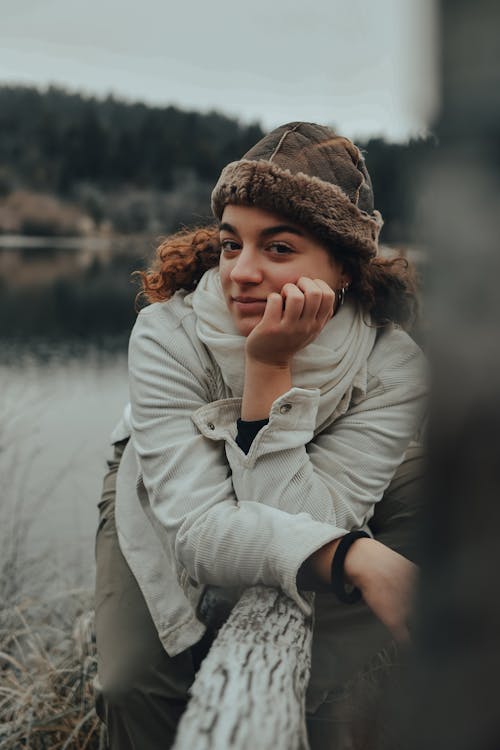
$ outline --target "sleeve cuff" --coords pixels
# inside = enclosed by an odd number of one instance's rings
[[[279,450],[305,444],[313,438],[320,395],[319,389],[306,389],[294,387],[274,401],[271,407],[268,424],[260,429],[250,448],[249,455],[254,459],[262,452]],[[219,400],[202,406],[192,414],[192,420],[204,436],[213,440],[224,440],[236,447],[236,423],[241,414],[241,398]]]
[[[323,546],[345,535],[347,531],[338,527],[318,522],[310,518],[302,517],[300,527],[296,528],[295,540],[292,534],[287,543],[287,552],[284,556],[281,586],[282,590],[295,601],[300,608],[308,617],[311,613],[311,604],[306,592],[299,589],[297,585],[297,576],[302,565],[308,558]]]

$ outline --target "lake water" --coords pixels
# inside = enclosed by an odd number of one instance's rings
[[[108,436],[128,397],[125,353],[109,355],[89,351],[86,355],[57,358],[43,362],[24,353],[16,363],[0,365],[1,394],[0,399],[0,473],[2,485],[2,563],[16,562],[12,574],[17,576],[20,588],[29,592],[40,583],[54,587],[90,586],[93,578],[93,537],[96,524],[96,507],[106,459],[110,452]],[[25,576],[29,568],[36,576]]]
[[[1,489],[0,570],[3,595],[11,597],[22,594],[51,595],[77,586],[92,587],[94,572],[94,537],[97,519],[96,503],[99,497],[106,459],[110,454],[109,435],[128,399],[126,352],[128,334],[135,317],[134,300],[136,289],[130,284],[130,271],[143,266],[141,252],[106,247],[104,253],[93,247],[90,259],[88,249],[72,245],[14,246],[0,247],[0,475]]]

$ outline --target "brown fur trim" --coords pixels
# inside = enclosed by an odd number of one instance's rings
[[[369,214],[356,207],[338,186],[301,172],[295,174],[266,160],[247,160],[243,159],[229,164],[224,168],[212,193],[212,209],[215,216],[220,220],[226,204],[250,205],[269,210],[288,218],[305,227],[321,240],[331,244],[339,243],[346,248],[351,248],[369,257],[376,256],[378,248],[378,236],[383,222],[379,211]]]

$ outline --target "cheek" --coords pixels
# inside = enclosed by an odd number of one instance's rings
[[[268,277],[273,290],[274,291],[280,292],[283,286],[288,283],[292,283],[295,284],[301,275],[307,275],[306,269],[298,269],[289,265],[281,267],[274,267]]]
[[[334,273],[336,272],[331,272],[329,276],[325,273],[324,279],[329,285],[334,290],[339,288],[340,286],[340,274]]]
[[[223,288],[224,290],[227,286],[229,279],[229,271],[224,263],[221,261],[219,264],[219,274],[221,282]]]
[[[342,270],[337,263],[329,263],[325,268],[325,278],[329,284],[333,289],[337,289],[341,286]]]

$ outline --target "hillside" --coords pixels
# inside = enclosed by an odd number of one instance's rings
[[[196,223],[209,215],[209,193],[222,167],[240,156],[262,136],[262,129],[258,123],[245,124],[215,111],[204,114],[170,106],[158,107],[120,101],[112,97],[98,99],[52,87],[46,91],[20,86],[0,86],[0,232],[35,234],[86,234],[105,231],[122,233],[170,231],[181,223]],[[385,239],[406,240],[412,219],[414,177],[423,157],[434,146],[430,140],[411,141],[407,144],[393,144],[377,139],[362,144],[373,180],[377,203],[386,221]]]

